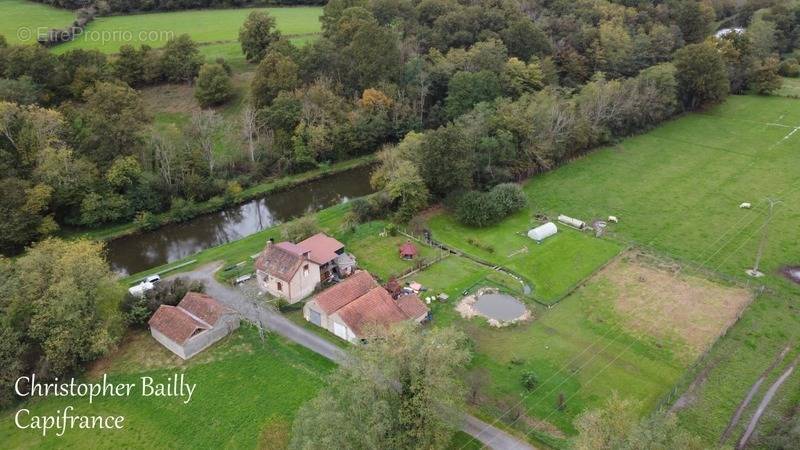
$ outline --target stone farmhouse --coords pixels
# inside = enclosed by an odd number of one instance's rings
[[[183,359],[188,359],[215,343],[239,327],[239,316],[235,311],[222,305],[215,299],[203,293],[188,292],[177,306],[161,305],[149,321],[151,336],[168,349]]]
[[[281,297],[292,303],[299,301],[313,293],[321,283],[334,279],[345,278],[354,272],[356,265],[355,258],[343,250],[345,245],[321,232],[296,244],[287,241],[278,243],[269,241],[255,263],[257,283],[260,290],[276,297]]]
[[[357,271],[354,275],[318,294],[304,305],[303,313],[306,320],[329,331],[339,337],[351,342],[358,342],[369,325],[379,325],[388,326],[395,323],[410,320],[420,324],[429,318],[429,308],[414,294],[401,295],[395,299],[384,287],[380,286],[367,271]]]

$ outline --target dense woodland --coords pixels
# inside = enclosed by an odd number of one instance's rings
[[[77,9],[95,6],[100,14],[122,14],[134,12],[157,11],[173,11],[190,9],[227,8],[258,6],[290,5],[294,6],[311,5],[321,5],[326,3],[322,0],[33,0],[46,4],[69,9]]]
[[[575,1],[331,0],[324,8],[322,37],[300,48],[283,39],[268,14],[252,13],[239,32],[243,53],[255,67],[248,102],[232,131],[213,108],[193,114],[189,123],[176,132],[154,131],[137,88],[164,83],[191,83],[199,103],[205,107],[223,104],[231,97],[231,69],[225,61],[206,62],[188,36],[178,36],[161,49],[123,47],[117,56],[76,49],[57,56],[39,45],[10,45],[0,39],[0,215],[0,252],[11,255],[67,226],[91,226],[135,220],[143,226],[156,226],[154,214],[167,211],[177,217],[190,217],[198,201],[226,202],[247,186],[265,179],[379,151],[380,166],[371,180],[383,193],[353,205],[353,220],[390,215],[404,221],[431,203],[443,201],[462,222],[482,227],[523,206],[525,199],[512,182],[552,168],[597,146],[646,130],[684,111],[709,107],[731,93],[768,93],[780,86],[779,74],[791,76],[800,72],[794,51],[800,35],[800,8],[780,1],[665,1]],[[53,375],[69,373],[107,350],[117,335],[107,302],[119,302],[96,245],[45,240],[12,265],[0,258],[0,284],[4,285],[1,360],[15,362],[2,368],[3,381],[38,367]],[[220,164],[212,150],[221,133],[238,135],[240,151],[234,159]],[[82,314],[65,318],[50,300],[68,298]],[[748,31],[710,39],[719,24],[746,26]],[[36,276],[59,283],[35,283],[25,278]]]
[[[684,110],[701,108],[720,100],[730,92],[769,92],[779,86],[778,72],[788,76],[800,72],[793,50],[799,35],[800,9],[778,2],[749,2],[738,8],[732,3],[677,0],[666,2],[551,1],[499,2],[333,0],[324,7],[322,38],[299,48],[282,38],[268,14],[254,12],[241,27],[240,38],[244,55],[256,66],[248,103],[233,129],[211,108],[195,114],[179,133],[154,132],[136,89],[160,83],[194,83],[198,103],[208,108],[231,99],[231,69],[225,61],[207,63],[187,35],[175,38],[162,49],[123,47],[118,55],[108,56],[94,51],[74,50],[57,56],[38,45],[15,46],[0,43],[0,95],[3,124],[0,145],[4,221],[0,250],[9,255],[65,226],[91,226],[135,220],[143,229],[159,226],[155,214],[170,210],[174,220],[193,216],[199,202],[227,203],[243,188],[270,177],[307,170],[323,164],[382,150],[383,167],[373,182],[388,193],[374,209],[397,212],[401,220],[449,193],[448,205],[458,208],[462,193],[524,178],[621,136],[640,132]],[[236,158],[218,162],[213,149],[221,134],[233,135],[241,148]],[[491,203],[488,196],[469,195],[460,209],[466,223],[488,223],[485,218],[469,217],[469,211]],[[708,39],[716,23],[747,26],[747,33]]]

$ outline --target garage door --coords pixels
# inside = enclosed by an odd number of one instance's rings
[[[312,310],[310,310],[310,322],[318,326],[321,326],[321,316],[319,312]]]
[[[343,339],[347,339],[347,331],[346,327],[338,323],[334,323],[334,334],[342,338]]]

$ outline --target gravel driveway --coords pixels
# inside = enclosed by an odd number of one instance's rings
[[[173,275],[166,279],[180,277],[201,281],[205,284],[207,293],[241,314],[247,320],[279,334],[335,362],[340,363],[346,360],[347,354],[342,348],[336,346],[326,339],[292,322],[276,311],[247,296],[240,290],[219,283],[213,276],[223,265],[218,263],[211,263],[191,271]],[[465,415],[465,419],[462,425],[462,430],[488,447],[497,450],[535,450],[535,448],[505,432],[470,415]]]

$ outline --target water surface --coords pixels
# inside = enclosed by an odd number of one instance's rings
[[[303,184],[285,191],[279,192],[216,212],[200,216],[185,222],[167,225],[156,230],[123,237],[107,242],[108,258],[113,270],[124,275],[138,272],[184,258],[205,249],[241,238],[290,219],[362,196],[373,192],[368,179],[373,167],[367,166],[354,169]]]

